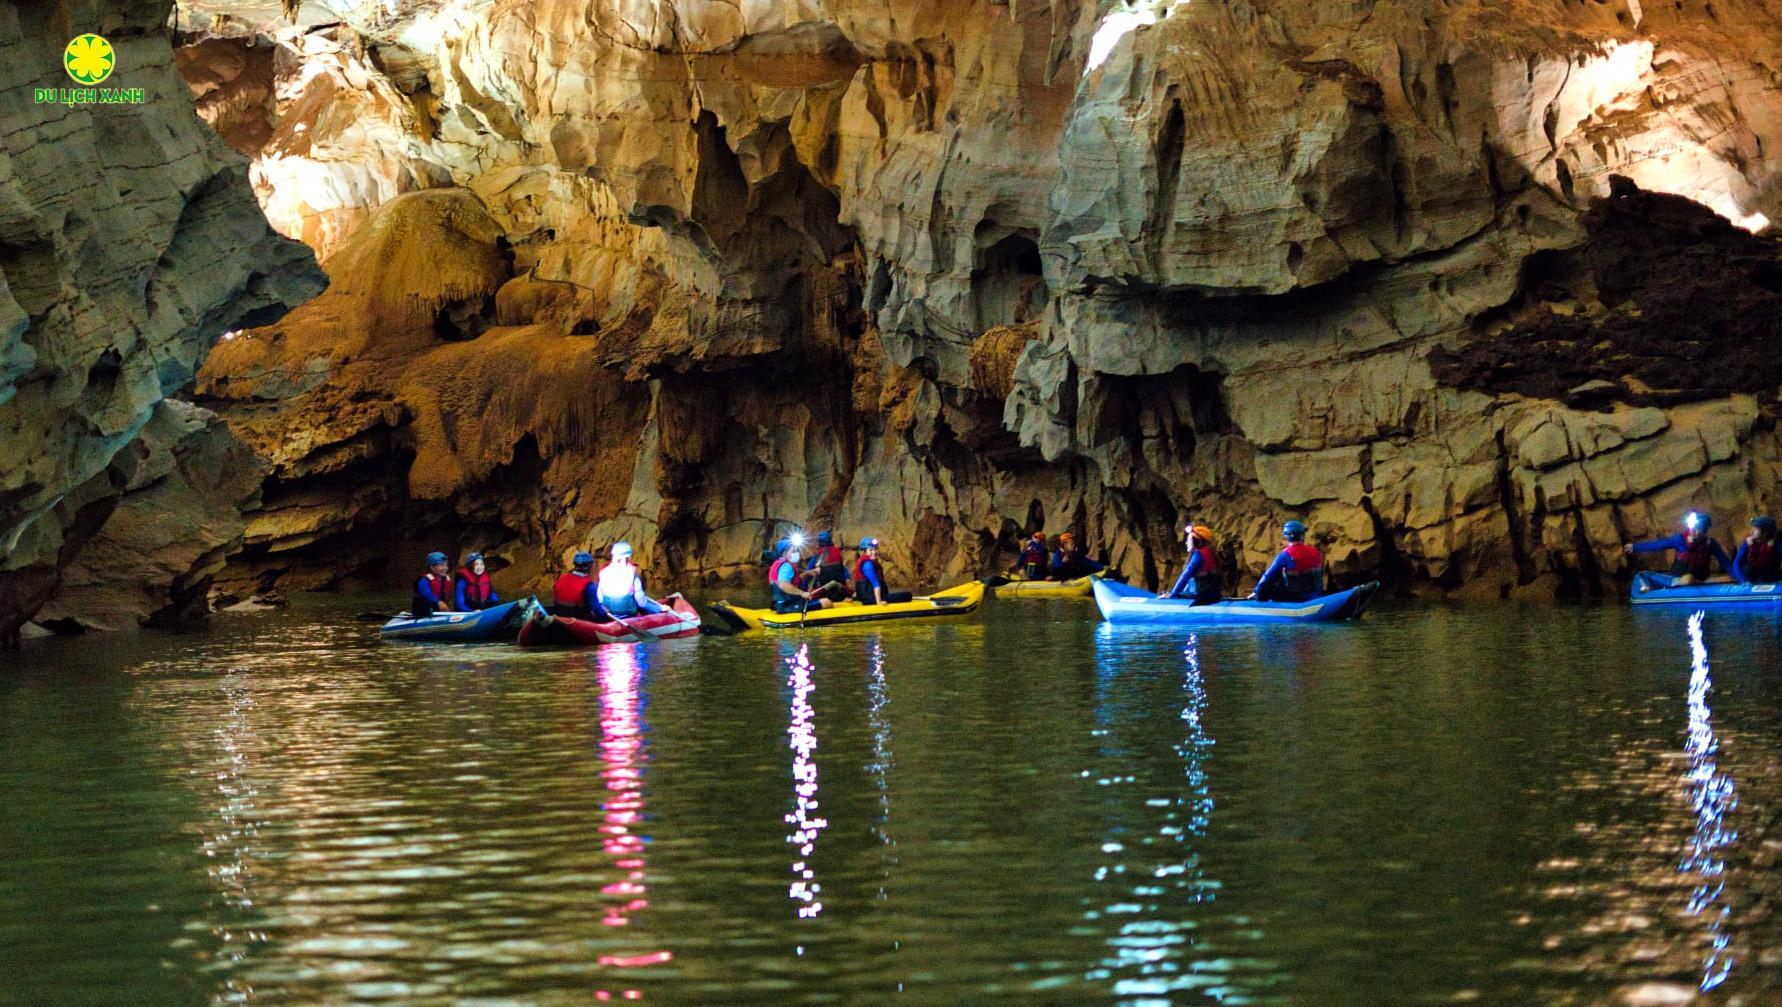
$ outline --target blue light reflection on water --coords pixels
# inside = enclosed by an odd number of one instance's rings
[[[1712,724],[1710,663],[1703,629],[1704,613],[1698,611],[1688,620],[1687,633],[1693,666],[1687,692],[1688,736],[1686,747],[1688,767],[1685,777],[1697,822],[1677,870],[1698,879],[1687,906],[1690,916],[1708,916],[1707,947],[1699,989],[1708,992],[1726,981],[1736,961],[1729,947],[1730,896],[1726,889],[1726,864],[1723,852],[1739,837],[1727,819],[1738,803],[1733,776],[1718,769],[1719,741]]]
[[[1126,747],[1144,744],[1138,733],[1146,729],[1139,708],[1148,698],[1137,679],[1155,673],[1121,650],[1120,639],[1105,624],[1097,634],[1095,729],[1103,771],[1089,774],[1094,785],[1104,789],[1108,823],[1100,851],[1107,857],[1094,874],[1095,883],[1115,887],[1083,913],[1085,921],[1114,925],[1105,942],[1110,952],[1083,976],[1088,982],[1109,983],[1116,1002],[1133,1007],[1161,1007],[1177,1002],[1171,995],[1191,991],[1196,998],[1237,1004],[1249,1000],[1235,977],[1236,963],[1196,937],[1199,919],[1217,899],[1222,885],[1209,876],[1201,856],[1215,804],[1205,763],[1215,743],[1204,725],[1207,697],[1198,635],[1189,635],[1181,650],[1179,733],[1171,747],[1183,773],[1167,792],[1145,796],[1137,813],[1132,801],[1148,782],[1126,770],[1141,754]]]

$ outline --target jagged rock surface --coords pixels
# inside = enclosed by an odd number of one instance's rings
[[[740,6],[663,0],[405,1],[384,12],[322,0],[345,24],[280,30],[273,137],[256,159],[256,179],[275,225],[338,257],[396,194],[448,186],[474,195],[513,256],[492,329],[459,346],[400,334],[386,352],[404,359],[389,386],[284,364],[278,418],[295,432],[274,463],[317,471],[303,488],[306,549],[339,533],[346,491],[320,476],[343,458],[378,457],[380,522],[478,543],[508,542],[527,565],[552,564],[566,548],[630,536],[662,573],[734,575],[778,521],[833,523],[883,536],[895,563],[926,581],[986,566],[1027,526],[1072,527],[1128,572],[1155,581],[1174,563],[1179,525],[1189,515],[1220,528],[1231,562],[1256,569],[1286,512],[1306,517],[1346,578],[1386,571],[1403,581],[1493,593],[1600,590],[1621,565],[1619,542],[1660,529],[1686,501],[1737,512],[1776,505],[1773,379],[1713,384],[1660,402],[1578,386],[1513,388],[1492,373],[1448,374],[1445,362],[1518,332],[1557,331],[1540,315],[1638,304],[1659,277],[1621,269],[1638,291],[1613,293],[1562,259],[1608,257],[1614,240],[1585,212],[1618,172],[1640,188],[1692,198],[1751,231],[1782,215],[1782,9],[1772,0],[1680,4],[1171,2],[773,2]],[[571,438],[524,402],[487,416],[493,360],[523,343],[609,408]],[[1719,278],[1728,304],[1763,304],[1769,272]],[[1705,333],[1703,353],[1737,352],[1750,327]],[[1625,389],[1643,380],[1633,368],[1591,376]],[[314,381],[315,408],[295,408],[286,392]],[[217,383],[247,378],[246,364],[218,362]],[[261,407],[222,405],[237,430]],[[1664,322],[1620,314],[1650,338]],[[552,466],[582,482],[538,485]]]
[[[247,185],[245,161],[228,150],[194,113],[190,93],[178,72],[164,24],[170,4],[137,2],[0,5],[0,435],[0,637],[12,631],[49,598],[62,571],[113,514],[120,495],[141,484],[137,465],[168,445],[147,449],[136,442],[164,400],[188,383],[208,346],[231,325],[262,323],[320,288],[310,251],[271,232]],[[104,31],[115,49],[116,68],[107,86],[141,88],[148,99],[141,105],[63,105],[36,102],[36,88],[69,87],[61,52],[80,24]]]

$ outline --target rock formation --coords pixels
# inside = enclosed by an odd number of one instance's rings
[[[205,0],[192,14],[236,13],[187,73],[217,108],[213,118],[233,138],[271,122],[253,177],[274,226],[317,247],[342,287],[369,264],[480,250],[475,281],[448,289],[391,271],[234,345],[209,363],[201,392],[275,467],[240,576],[303,585],[349,579],[420,540],[499,546],[527,571],[556,563],[569,548],[628,536],[660,574],[736,576],[782,522],[880,534],[896,567],[925,582],[973,573],[1006,556],[1023,527],[1075,528],[1096,551],[1149,582],[1168,575],[1186,516],[1219,528],[1231,561],[1255,570],[1286,513],[1306,517],[1344,575],[1489,594],[1603,591],[1624,568],[1619,542],[1664,528],[1686,502],[1726,515],[1777,505],[1776,374],[1750,347],[1774,336],[1775,241],[1751,236],[1782,213],[1782,9],[1773,0],[1624,4],[1116,0],[695,3],[688,0],[403,0],[378,9],[331,0],[304,3],[296,27],[238,4]],[[1692,353],[1738,362],[1678,373],[1675,352],[1654,355],[1692,299],[1712,299],[1722,322],[1692,329]],[[248,68],[274,46],[271,102]],[[448,206],[461,236],[448,248],[431,229]],[[1629,228],[1653,234],[1630,258]]]
[[[205,351],[228,327],[263,323],[320,288],[310,251],[271,232],[252,196],[243,159],[227,149],[193,112],[191,94],[177,70],[165,24],[169,3],[136,2],[0,3],[0,330],[0,638],[10,635],[53,594],[61,574],[96,534],[119,548],[139,507],[161,507],[149,499],[187,460],[218,454],[220,431],[163,402],[190,382]],[[141,104],[55,103],[55,89],[70,88],[62,53],[72,36],[102,30],[114,50],[113,74],[105,86],[142,90]],[[144,548],[169,548],[157,563],[188,555],[193,564],[156,583],[183,595],[217,565],[216,549],[234,535],[227,520],[204,511],[185,529],[148,528]],[[169,596],[145,604],[144,615],[176,599]]]

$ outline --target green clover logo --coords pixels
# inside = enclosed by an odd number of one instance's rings
[[[70,77],[78,83],[91,86],[99,84],[110,76],[114,68],[115,58],[112,46],[104,37],[89,33],[76,37],[65,48],[65,68]]]

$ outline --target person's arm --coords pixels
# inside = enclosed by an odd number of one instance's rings
[[[793,564],[788,564],[781,565],[778,577],[779,588],[785,593],[808,600],[810,594],[800,586],[797,581],[803,576],[802,572],[795,574]]]
[[[1740,583],[1751,583],[1752,581],[1745,572],[1745,567],[1750,545],[1749,539],[1741,542],[1734,559],[1731,572],[1735,580]]]
[[[584,598],[592,621],[601,622],[613,621],[613,617],[605,608],[599,599],[598,580],[590,580],[584,591]]]
[[[1279,577],[1283,577],[1292,564],[1288,554],[1284,551],[1277,555],[1258,580],[1256,587],[1257,591]]]
[[[1184,596],[1189,580],[1199,573],[1201,566],[1201,554],[1196,551],[1190,553],[1184,568],[1167,596],[1174,598],[1180,598]]]
[[[647,595],[640,577],[634,576],[634,598],[641,612],[648,614],[658,614],[665,611],[665,606]]]
[[[1685,549],[1686,545],[1683,535],[1679,534],[1663,538],[1633,543],[1628,546],[1627,551],[1634,554],[1653,553]]]
[[[465,590],[467,583],[462,577],[456,579],[456,584],[455,593],[457,608],[461,612],[466,611],[470,611],[470,605],[466,595]]]
[[[1091,574],[1100,572],[1106,569],[1105,564],[1095,560],[1086,554],[1081,557],[1082,562]]]
[[[1735,580],[1743,581],[1737,572],[1734,564],[1718,540],[1710,540],[1710,547],[1711,555],[1722,571],[1733,576]]]
[[[417,594],[421,597],[428,600],[432,605],[433,611],[439,611],[443,606],[443,601],[434,590],[430,577],[423,576],[417,580]]]

